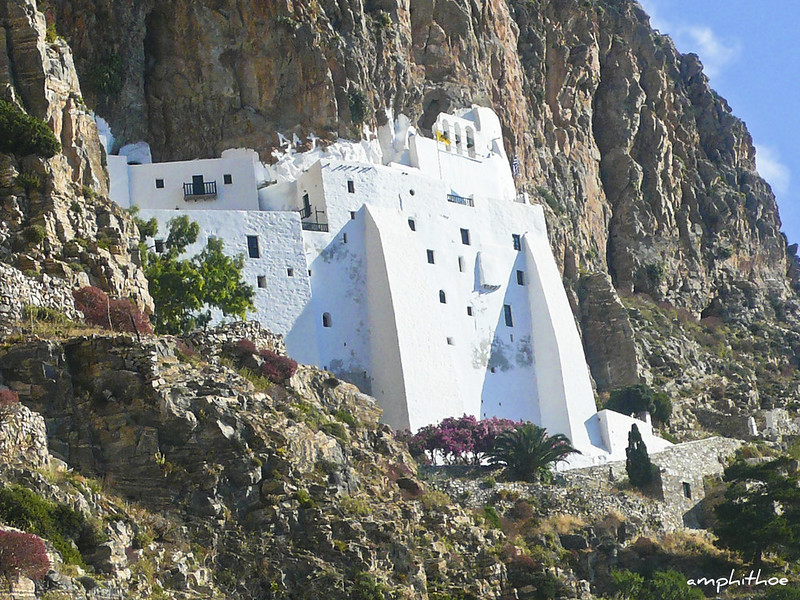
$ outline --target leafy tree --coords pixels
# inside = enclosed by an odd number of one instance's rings
[[[184,215],[169,221],[169,231],[165,244],[165,252],[159,253],[142,248],[144,270],[155,305],[155,310],[152,316],[157,332],[174,334],[190,332],[194,327],[207,325],[211,318],[209,307],[218,308],[227,316],[231,315],[244,319],[248,310],[253,308],[254,289],[240,280],[245,259],[240,255],[232,258],[224,254],[222,240],[210,239],[201,253],[189,259],[180,258],[188,246],[196,242],[199,234],[199,226]],[[141,238],[152,237],[157,229],[153,220],[146,222],[137,219]]]
[[[648,386],[644,384],[638,384],[616,389],[611,392],[605,408],[628,415],[648,411],[655,420],[662,423],[668,423],[672,410],[670,398],[663,392],[655,392]]]
[[[492,448],[487,454],[490,464],[506,464],[513,475],[525,480],[537,480],[549,476],[551,466],[558,462],[564,460],[568,455],[580,452],[572,447],[569,439],[562,434],[548,436],[545,429],[531,423],[526,423],[498,435]]]
[[[0,152],[11,153],[20,156],[35,154],[48,159],[61,151],[61,146],[50,127],[42,120],[27,114],[15,104],[4,100],[0,100]]]
[[[85,320],[90,324],[116,331],[123,331],[133,333],[152,333],[152,328],[148,318],[134,303],[127,299],[112,299],[104,292],[95,286],[87,286],[72,292],[76,308],[83,313]]]
[[[706,597],[698,587],[689,586],[684,575],[674,570],[654,572],[649,580],[636,573],[626,570],[618,571],[613,569],[611,573],[614,587],[620,600],[638,600],[642,598],[647,598],[653,600],[700,600]]]
[[[760,563],[762,555],[767,550],[779,552],[793,559],[800,556],[800,491],[795,460],[787,456],[782,456],[765,463],[751,464],[740,460],[725,468],[724,479],[728,484],[723,502],[714,509],[718,520],[713,530],[718,537],[717,545],[737,551],[756,564]]]
[[[653,480],[654,468],[650,460],[647,449],[636,424],[633,424],[628,436],[628,446],[626,449],[626,470],[632,485],[638,488],[643,488],[650,484]]]
[[[20,574],[35,580],[42,579],[47,573],[51,566],[43,540],[34,534],[11,531],[0,531],[0,572],[8,579],[14,578]]]

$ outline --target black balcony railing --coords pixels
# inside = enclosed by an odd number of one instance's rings
[[[447,194],[447,201],[466,206],[474,207],[474,200],[471,198],[462,197],[454,194]]]
[[[309,222],[302,221],[301,224],[303,230],[311,231],[324,232],[329,232],[329,227],[327,223],[323,223]]]
[[[209,198],[215,198],[217,195],[217,188],[216,181],[212,181],[210,182],[192,182],[183,184],[184,193],[184,197],[191,199],[198,199],[202,197]]]

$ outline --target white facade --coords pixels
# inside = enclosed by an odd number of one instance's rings
[[[432,140],[418,135],[409,126],[379,132],[378,141],[295,155],[289,150],[275,166],[263,167],[249,151],[227,151],[220,159],[136,165],[111,169],[113,198],[124,206],[139,206],[143,218],[157,217],[164,237],[169,218],[184,214],[200,224],[201,237],[189,253],[199,252],[210,235],[224,240],[226,252],[245,255],[244,279],[256,289],[256,318],[271,330],[285,335],[287,350],[296,360],[324,367],[376,397],[384,410],[384,420],[396,428],[416,429],[449,416],[470,415],[529,420],[569,437],[583,455],[572,460],[573,466],[623,457],[632,418],[607,411],[597,412],[581,342],[549,243],[542,208],[518,201],[498,119],[490,109],[476,108],[458,115],[439,115]],[[637,421],[647,444],[657,450],[668,443],[652,436],[652,428]],[[212,194],[204,184],[217,182]],[[386,165],[372,159],[383,154]]]

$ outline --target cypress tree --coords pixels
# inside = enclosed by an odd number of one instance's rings
[[[636,424],[633,424],[628,436],[628,446],[626,449],[626,470],[632,485],[637,488],[643,488],[650,484],[653,480],[653,467],[648,454],[647,449]]]

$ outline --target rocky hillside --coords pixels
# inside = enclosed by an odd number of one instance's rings
[[[755,170],[753,144],[744,125],[709,85],[698,56],[678,54],[671,40],[651,29],[646,13],[632,0],[437,0],[262,3],[245,0],[194,1],[48,0],[42,8],[72,47],[88,101],[107,117],[124,142],[148,139],[158,160],[215,156],[228,146],[256,147],[266,159],[277,140],[274,131],[354,136],[362,121],[371,127],[385,120],[385,110],[407,113],[424,132],[439,112],[477,103],[491,105],[501,117],[509,156],[518,155],[523,166],[519,184],[535,202],[546,205],[552,241],[581,322],[592,371],[600,392],[657,376],[651,349],[633,332],[644,323],[629,316],[617,294],[635,294],[685,310],[695,319],[714,317],[749,327],[753,323],[793,328],[797,325],[796,258],[788,252],[773,194]],[[686,357],[664,349],[676,363],[689,367]],[[618,317],[610,322],[601,317],[610,312]],[[783,357],[793,365],[797,361],[786,351]],[[615,353],[605,351],[613,338]]]

